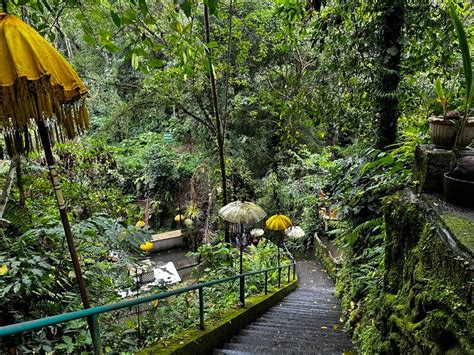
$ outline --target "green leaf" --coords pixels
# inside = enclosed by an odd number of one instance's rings
[[[50,32],[48,35],[48,38],[50,42],[54,42],[56,38],[56,34],[54,32]]]
[[[117,27],[120,27],[121,23],[121,20],[118,14],[112,11],[111,12],[111,16],[114,23]]]
[[[438,97],[444,97],[444,94],[441,82],[439,79],[436,79],[434,82],[435,91]]]
[[[109,52],[113,53],[117,53],[120,52],[120,48],[114,44],[110,42],[106,44],[105,43],[105,47]]]
[[[38,269],[32,269],[31,271],[34,275],[41,276],[39,277],[43,276],[43,271]]]
[[[187,17],[191,17],[192,11],[191,0],[181,0],[180,5],[180,6],[184,13]]]
[[[209,12],[210,14],[218,16],[217,15],[217,0],[204,0],[204,4],[208,6]]]
[[[139,4],[140,10],[141,11],[143,15],[147,15],[148,13],[148,8],[146,2],[146,0],[139,0]]]
[[[164,62],[162,60],[154,58],[150,58],[148,61],[148,65],[154,68],[160,68],[164,66]]]
[[[23,284],[25,284],[28,288],[31,284],[31,280],[26,276],[22,276],[22,280]]]
[[[88,34],[84,34],[83,39],[87,44],[91,45],[95,45],[95,40],[92,36]]]
[[[218,47],[218,43],[216,41],[212,41],[206,44],[207,48],[211,49],[216,48]]]
[[[452,1],[449,1],[448,12],[454,25],[462,54],[464,71],[465,75],[466,85],[466,105],[468,109],[472,98],[471,92],[473,88],[472,75],[472,66],[470,53],[469,46],[464,29],[463,25],[455,9],[454,5]]]
[[[132,53],[131,60],[131,65],[133,69],[137,70],[139,66],[139,58],[136,53]]]

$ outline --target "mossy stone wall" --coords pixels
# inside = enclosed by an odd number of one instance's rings
[[[321,262],[331,278],[335,281],[339,265],[335,261],[331,255],[329,250],[319,238],[316,234],[315,237],[315,255],[317,259]]]
[[[391,353],[416,354],[474,354],[474,311],[472,306],[473,276],[473,256],[457,246],[456,238],[440,217],[423,201],[408,190],[386,199],[384,213],[386,225],[385,265],[383,303],[381,314],[384,324],[382,331],[386,338],[386,350]]]

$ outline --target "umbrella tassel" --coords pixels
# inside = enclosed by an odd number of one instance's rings
[[[81,103],[81,107],[82,113],[84,119],[85,127],[88,127],[90,122],[89,119],[89,115],[86,102],[84,98]]]

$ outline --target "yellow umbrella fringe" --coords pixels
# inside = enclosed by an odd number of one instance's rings
[[[18,130],[22,131],[31,128],[35,128],[37,121],[42,120],[50,124],[56,123],[63,128],[68,138],[72,139],[79,133],[88,128],[89,124],[89,117],[84,93],[82,93],[77,90],[68,92],[57,86],[51,85],[49,76],[44,76],[39,79],[34,81],[29,81],[24,78],[20,78],[16,80],[13,86],[5,87],[0,87],[0,125],[11,144],[7,144],[7,150],[13,150],[13,153],[22,153],[28,148],[24,136],[20,135],[8,134],[11,132]],[[31,87],[34,87],[35,94],[32,93]]]

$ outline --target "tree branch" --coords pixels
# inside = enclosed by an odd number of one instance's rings
[[[200,123],[204,126],[214,134],[216,134],[216,128],[209,122],[193,113],[185,108],[182,104],[178,103],[177,105],[178,109],[182,110],[183,112]]]

